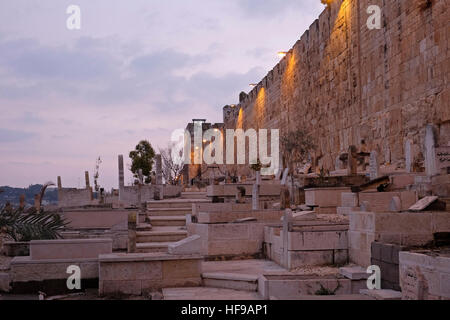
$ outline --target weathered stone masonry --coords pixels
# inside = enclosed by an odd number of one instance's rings
[[[290,51],[247,96],[240,96],[240,105],[224,107],[224,122],[227,128],[279,128],[281,133],[298,128],[304,128],[315,138],[318,148],[314,156],[319,166],[334,170],[335,159],[351,145],[361,146],[363,140],[368,150],[377,150],[380,164],[393,163],[404,167],[405,145],[410,148],[413,161],[423,160],[425,129],[427,124],[435,124],[437,144],[446,145],[450,139],[450,94],[448,82],[450,71],[449,48],[450,30],[448,0],[433,0],[429,7],[426,0],[337,0],[330,5],[310,27]],[[378,30],[369,30],[366,24],[369,15],[366,11],[369,5],[378,5],[382,10],[382,28]]]

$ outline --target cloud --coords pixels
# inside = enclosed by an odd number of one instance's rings
[[[79,0],[82,11],[82,30],[73,33],[65,28],[65,4],[39,0],[33,1],[0,1],[0,19],[2,26],[0,33],[0,112],[5,115],[0,120],[0,146],[3,162],[45,163],[51,158],[52,165],[37,171],[31,166],[22,170],[11,164],[0,168],[0,176],[5,183],[27,185],[33,181],[45,181],[59,174],[64,175],[65,185],[74,185],[86,169],[92,168],[98,154],[104,158],[102,184],[108,188],[117,186],[117,154],[127,154],[141,138],[149,139],[154,146],[164,147],[173,129],[184,128],[193,118],[204,118],[212,122],[222,122],[222,106],[237,102],[239,92],[249,89],[248,84],[258,82],[279,60],[275,53],[292,45],[303,31],[318,16],[314,10],[324,8],[318,0],[193,0],[188,2],[135,0],[128,2],[117,0]]]
[[[37,134],[23,131],[4,129],[0,128],[0,142],[3,143],[9,143],[20,142],[28,140],[36,136],[37,136]]]
[[[272,19],[279,18],[279,16],[287,12],[294,10],[309,11],[312,9],[323,8],[323,5],[317,0],[315,2],[300,0],[263,0],[265,1],[257,0],[235,0],[240,7],[243,13],[248,17],[254,19],[261,19],[259,18]]]
[[[55,78],[59,80],[70,81],[92,80],[102,77],[111,76],[115,69],[116,61],[110,56],[98,53],[94,50],[85,50],[81,48],[69,48],[65,46],[54,47],[40,45],[33,40],[21,39],[23,40],[7,41],[0,44],[0,51],[2,53],[0,61],[5,69],[13,72],[16,76],[20,76],[26,78]]]

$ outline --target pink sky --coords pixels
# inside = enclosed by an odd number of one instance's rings
[[[250,91],[249,83],[258,82],[278,61],[277,52],[290,49],[324,8],[319,0],[227,0],[155,1],[141,0],[123,1],[99,0],[51,1],[7,0],[0,3],[0,184],[22,187],[51,180],[55,182],[58,175],[62,175],[63,187],[84,186],[84,171],[89,170],[92,176],[96,158],[101,155],[100,184],[106,188],[117,187],[117,154],[125,154],[125,162],[129,163],[128,154],[140,139],[148,139],[156,149],[166,145],[172,131],[183,127],[194,118],[205,118],[212,122],[222,122],[222,107],[227,104],[237,103],[239,91]],[[69,31],[66,27],[66,9],[72,3],[81,7],[82,26],[80,31]],[[127,171],[126,182],[130,181],[131,175]]]

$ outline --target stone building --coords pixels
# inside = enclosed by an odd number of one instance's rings
[[[185,164],[182,173],[183,184],[187,185],[191,185],[195,182],[206,182],[213,178],[217,178],[225,175],[225,165],[216,165],[208,166],[203,160],[203,152],[206,146],[211,141],[204,140],[203,136],[206,131],[211,129],[219,131],[223,134],[223,130],[224,126],[223,123],[207,123],[205,119],[193,119],[191,123],[188,123],[185,130],[189,133],[191,141],[190,142],[190,164]],[[195,125],[198,124],[201,129],[201,136],[202,146],[198,150],[195,144]],[[202,164],[196,164],[195,158],[197,153],[200,157],[201,155]],[[187,147],[187,141],[185,141]]]

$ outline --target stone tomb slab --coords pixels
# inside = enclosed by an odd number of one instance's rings
[[[439,199],[438,198],[437,196],[428,196],[430,197],[426,197],[420,200],[408,209],[411,211],[422,211],[432,204]]]
[[[30,255],[32,260],[71,259],[87,259],[92,258],[96,259],[101,254],[105,254],[112,253],[112,239],[68,239],[66,240],[34,240],[30,242]]]

